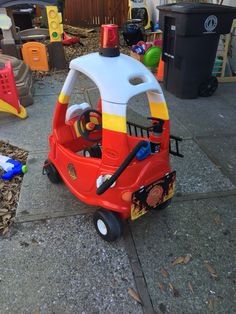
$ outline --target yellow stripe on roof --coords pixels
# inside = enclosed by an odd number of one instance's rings
[[[127,132],[126,125],[126,117],[124,116],[120,116],[112,114],[104,113],[103,111],[102,118],[102,124],[104,129],[125,133]]]
[[[150,102],[150,109],[152,117],[161,118],[159,119],[165,120],[169,120],[169,116],[167,107],[166,102]]]

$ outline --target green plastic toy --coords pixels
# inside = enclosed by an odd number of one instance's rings
[[[162,52],[162,48],[157,46],[153,46],[149,48],[144,55],[144,64],[148,67],[157,67],[157,66],[159,63]]]

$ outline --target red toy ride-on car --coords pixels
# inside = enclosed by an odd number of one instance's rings
[[[132,58],[119,52],[117,29],[117,25],[103,25],[101,35],[101,48],[99,53],[93,53],[79,57],[71,61],[70,70],[59,97],[57,104],[53,122],[53,130],[49,137],[50,150],[44,166],[44,171],[53,183],[59,182],[61,178],[75,196],[87,204],[103,207],[95,212],[94,217],[95,228],[101,237],[107,241],[113,241],[122,235],[122,219],[136,219],[150,210],[167,206],[174,194],[176,173],[171,169],[169,157],[170,131],[168,109],[161,88],[153,75],[143,64]],[[84,74],[94,81],[100,92],[101,97],[97,110],[92,109],[88,103],[76,104],[70,104],[70,98],[75,82],[80,79],[79,73]],[[151,115],[149,128],[126,121],[126,115],[127,102],[134,96],[144,92],[147,94]],[[180,155],[177,150],[174,155]],[[177,145],[179,140],[175,138]]]

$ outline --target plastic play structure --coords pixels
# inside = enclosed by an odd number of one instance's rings
[[[21,36],[21,31],[17,32],[14,22],[13,16],[12,13],[12,8],[17,5],[29,4],[42,6],[43,7],[57,4],[57,0],[48,0],[42,1],[38,0],[32,1],[34,0],[25,1],[27,0],[2,0],[0,3],[0,8],[1,20],[10,20],[10,24],[8,24],[8,27],[4,27],[4,29],[0,24],[0,28],[2,28],[3,34],[3,39],[1,43],[3,51],[3,53],[8,54],[9,54],[16,57],[20,57],[19,49],[17,49],[16,45],[16,41],[22,39],[18,37],[19,33]],[[28,36],[30,31],[31,36],[36,35],[36,39],[40,32],[39,33],[40,28],[36,33],[32,29],[27,31],[23,31],[22,35],[25,39],[26,34]],[[42,33],[45,34],[43,29]],[[4,24],[6,25],[6,21]]]
[[[4,68],[6,63],[10,62],[11,63],[15,81],[17,92],[19,99],[20,104],[21,104],[25,107],[26,107],[33,104],[33,78],[32,73],[28,66],[21,60],[14,57],[8,55],[0,54],[0,68]]]
[[[16,87],[14,76],[12,69],[11,63],[10,62],[5,65],[5,68],[0,70],[0,111],[10,113],[15,115],[23,119],[27,117],[27,113],[25,108],[20,104],[17,92]]]
[[[69,74],[66,79],[57,102],[53,123],[52,133],[49,137],[50,151],[44,165],[44,172],[53,183],[57,183],[62,179],[74,195],[85,203],[103,207],[95,212],[94,217],[95,228],[101,237],[107,241],[113,241],[122,235],[122,219],[135,219],[152,209],[163,208],[168,205],[174,194],[176,172],[171,169],[169,157],[170,153],[180,156],[178,151],[169,150],[170,138],[170,130],[168,110],[163,93],[159,84],[151,72],[142,64],[136,60],[119,52],[117,25],[103,25],[101,33],[101,44],[100,53],[93,53],[79,57],[71,61]],[[76,104],[70,104],[70,99],[75,83],[80,80],[80,73],[84,74],[94,81],[99,89],[101,97],[96,110],[92,109],[88,103]],[[147,92],[151,116],[146,118],[150,121],[150,126],[146,127],[127,121],[126,112],[128,101],[134,96],[144,92]],[[178,139],[174,138],[178,149]]]
[[[57,0],[24,0],[1,0],[1,7],[6,7],[4,8],[15,6],[15,5],[28,4],[37,5],[35,4],[42,6],[51,5],[55,5],[57,4]]]
[[[49,71],[49,67],[47,55],[47,50],[45,45],[41,43],[37,42],[28,42],[22,45],[22,54],[24,62],[29,66],[31,70],[42,71]]]
[[[1,20],[5,21],[3,26],[0,22],[0,28],[2,28],[3,34],[3,39],[1,42],[3,53],[20,58],[21,58],[21,49],[23,50],[22,54],[25,62],[33,70],[48,71],[47,50],[48,48],[49,59],[53,69],[64,69],[66,65],[65,57],[62,43],[61,42],[63,32],[62,19],[61,13],[58,12],[57,4],[57,0],[33,1],[32,0],[26,1],[19,0],[17,1],[9,1],[3,0],[0,4],[0,12]],[[45,30],[35,29],[24,30],[17,33],[12,16],[8,17],[6,8],[11,8],[16,5],[20,5],[22,4],[32,4],[46,7],[46,10],[49,30]],[[46,46],[43,47],[43,43],[38,43],[35,41],[44,39],[48,34],[50,38],[50,43]],[[21,36],[27,43],[22,45],[21,40]],[[33,41],[29,41],[30,37]],[[16,42],[20,41],[20,43]]]

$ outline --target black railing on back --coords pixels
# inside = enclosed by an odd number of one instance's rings
[[[144,138],[145,137],[149,138],[149,133],[153,131],[153,126],[149,126],[149,127],[142,126],[132,122],[128,122],[127,120],[127,123],[129,135],[133,136],[140,137]]]
[[[144,138],[149,138],[150,134],[150,133],[154,131],[154,125],[150,126],[142,126],[132,122],[127,121],[128,133],[130,136],[134,136]],[[169,153],[175,156],[180,157],[185,157],[179,151],[179,142],[183,141],[182,140],[181,138],[173,135],[170,135],[169,149]],[[172,145],[174,145],[173,142],[175,143],[175,149],[173,149]]]
[[[175,156],[183,158],[185,156],[179,152],[179,142],[183,141],[182,140],[182,138],[172,135],[170,135],[169,149],[169,153]],[[172,149],[172,144],[174,140],[175,144],[175,150]]]

